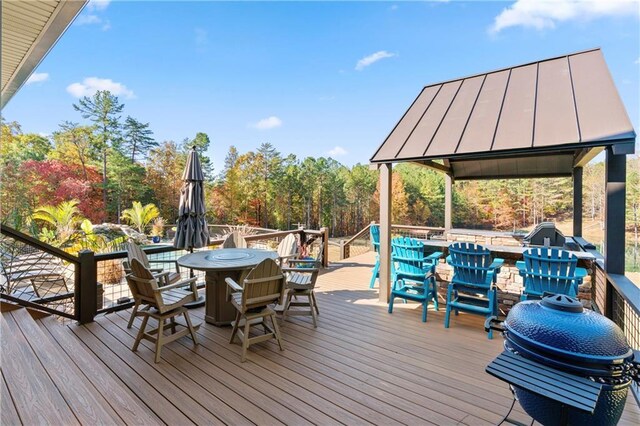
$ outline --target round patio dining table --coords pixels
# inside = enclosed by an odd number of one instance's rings
[[[240,285],[249,271],[265,259],[276,259],[279,255],[274,251],[246,248],[227,248],[214,250],[200,251],[182,256],[177,261],[180,266],[197,270],[205,271],[206,294],[205,309],[205,321],[218,326],[229,325],[235,318],[235,309],[228,299],[225,280],[228,276]]]

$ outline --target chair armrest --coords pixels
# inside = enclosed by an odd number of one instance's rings
[[[158,292],[162,292],[170,290],[177,288],[184,287],[188,284],[191,284],[192,289],[194,289],[194,287],[197,292],[196,282],[198,277],[193,277],[173,284],[161,287],[153,291]]]
[[[575,270],[575,276],[577,284],[577,285],[581,285],[583,280],[588,274],[586,269],[585,268],[577,267]]]
[[[489,267],[489,269],[491,269],[495,270],[495,273],[500,273],[500,269],[504,263],[504,259],[496,258],[495,258],[492,263]]]
[[[490,270],[493,274],[492,279],[494,285],[497,284],[497,275],[501,272],[501,268],[504,262],[504,259],[496,258],[495,258],[492,263],[489,267]]]
[[[180,271],[180,267],[176,259],[172,260],[166,259],[162,259],[164,260],[149,260],[150,265],[151,264],[156,263],[170,263],[175,265],[176,271],[177,272],[179,273]]]
[[[287,267],[282,269],[283,272],[291,272],[308,273],[319,272],[319,268],[294,268]]]
[[[242,292],[243,290],[243,288],[235,282],[232,278],[228,277],[225,280],[225,281],[227,285],[229,287],[227,288],[232,290],[232,292]]]
[[[315,263],[319,261],[316,259],[293,259],[288,262],[293,263],[302,263],[304,264]]]
[[[519,272],[519,275],[524,277],[526,270],[526,266],[525,261],[516,261],[515,265]]]
[[[451,265],[452,260],[450,255],[446,257],[446,263],[450,265]]]
[[[438,251],[435,252],[426,257],[426,260],[436,261],[442,257],[443,253]]]

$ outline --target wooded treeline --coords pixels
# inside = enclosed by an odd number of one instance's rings
[[[329,227],[331,236],[352,235],[378,216],[377,172],[365,165],[345,166],[330,158],[302,158],[278,152],[270,143],[263,143],[254,151],[240,153],[233,145],[225,154],[224,170],[214,171],[211,161],[206,155],[212,142],[205,133],[198,133],[179,142],[155,140],[150,124],[141,122],[130,116],[123,118],[124,105],[108,91],[99,91],[94,96],[82,98],[70,108],[69,116],[74,120],[61,123],[58,130],[48,137],[26,132],[15,122],[3,122],[0,150],[2,161],[0,196],[2,200],[2,222],[25,230],[32,212],[38,207],[78,199],[80,212],[93,222],[119,222],[123,210],[130,207],[134,201],[156,204],[167,223],[175,223],[183,172],[188,150],[195,145],[200,153],[206,178],[206,198],[208,222],[220,224],[249,224],[267,228],[290,229],[300,224],[310,228]],[[557,179],[466,181],[455,182],[453,226],[509,230],[520,229],[544,220],[570,219],[572,211],[572,189],[571,178]],[[444,180],[441,173],[416,165],[400,164],[393,169],[393,222],[400,224],[442,226],[444,221]],[[602,162],[586,166],[584,173],[584,214],[593,220],[602,220],[604,197],[604,168]],[[628,167],[628,224],[632,227],[638,223],[640,200],[639,159],[630,157]],[[211,151],[218,153],[214,142]]]

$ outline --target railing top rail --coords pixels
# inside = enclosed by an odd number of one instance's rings
[[[247,242],[261,240],[267,238],[272,238],[283,237],[290,234],[294,234],[299,233],[302,231],[308,234],[310,234],[317,232],[313,230],[304,230],[296,229],[294,230],[280,231],[270,232],[262,234],[251,235],[243,236]]]
[[[78,257],[73,255],[58,248],[50,245],[31,236],[23,233],[5,225],[0,225],[0,233],[21,242],[37,248],[42,251],[76,264],[80,263]]]
[[[349,245],[350,244],[356,239],[366,234],[369,230],[371,226],[371,224],[369,224],[345,242],[345,245]]]
[[[272,238],[284,237],[289,234],[302,232],[297,228],[296,230],[281,231],[252,235],[248,235],[244,237],[247,242],[256,241]],[[126,251],[115,251],[117,252],[95,254],[95,259],[98,261],[112,260],[126,257]],[[178,250],[171,245],[164,245],[162,246],[144,248],[145,253],[150,254],[156,254],[170,252]],[[210,240],[208,246],[212,246],[221,245],[224,241],[224,239],[216,239],[214,240]],[[316,234],[321,235],[321,232],[313,230],[304,230],[305,233],[310,234]]]
[[[443,227],[420,226],[410,225],[398,225],[392,224],[391,226],[392,228],[405,229],[419,230],[440,231],[445,231],[445,228]]]
[[[639,316],[640,314],[640,288],[635,285],[630,279],[623,275],[606,273],[607,279],[611,282],[613,286],[620,295]]]

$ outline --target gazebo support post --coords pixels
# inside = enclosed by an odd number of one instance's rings
[[[573,236],[578,237],[582,237],[583,223],[582,217],[583,217],[583,167],[574,167],[573,172]]]
[[[392,184],[392,163],[384,163],[379,166],[380,210],[380,258],[379,281],[379,301],[387,304],[390,291],[391,259],[391,222],[392,200],[392,194],[391,190]]]
[[[444,214],[445,222],[444,227],[446,231],[450,230],[452,227],[452,197],[453,177],[449,174],[445,172],[445,216]]]
[[[607,147],[606,152],[605,183],[606,196],[605,205],[605,227],[604,244],[605,270],[607,273],[620,274],[624,274],[625,268],[625,220],[624,220],[626,208],[625,202],[626,180],[626,155],[615,155],[612,147]]]
[[[607,147],[606,152],[605,175],[605,190],[606,194],[605,205],[604,263],[606,274],[624,274],[625,266],[625,214],[626,208],[625,204],[626,178],[626,154],[616,155],[613,147]],[[611,282],[607,278],[605,292],[605,314],[608,318],[613,319],[613,290]]]

